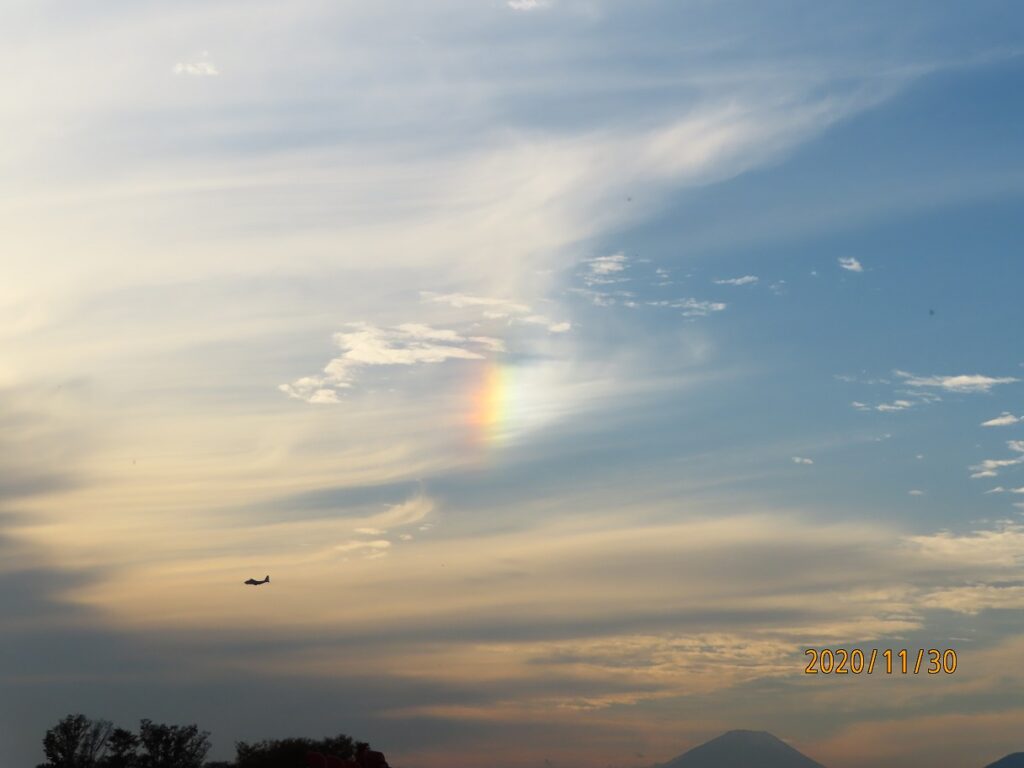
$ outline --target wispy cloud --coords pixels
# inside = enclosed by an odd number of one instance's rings
[[[529,305],[501,298],[475,296],[459,293],[439,294],[427,291],[422,291],[421,296],[425,301],[444,304],[457,308],[475,307],[484,308],[493,317],[505,317],[511,314],[529,313],[531,309]]]
[[[908,400],[900,399],[889,403],[884,403],[873,405],[869,405],[859,401],[855,401],[851,402],[851,406],[858,410],[866,411],[873,410],[880,412],[895,412],[905,410],[914,406],[913,402]]]
[[[792,462],[796,464],[805,465],[813,465],[814,461],[810,458],[795,456],[792,457]]]
[[[972,472],[970,477],[974,479],[996,477],[1000,470],[1010,467],[1024,464],[1024,456],[1016,458],[1008,459],[986,459],[977,465],[973,465],[969,468]]]
[[[459,293],[441,294],[425,291],[420,293],[424,301],[448,305],[454,308],[479,308],[482,312],[482,316],[488,319],[504,319],[513,324],[535,325],[543,327],[553,333],[565,333],[571,330],[572,324],[567,321],[554,320],[545,315],[533,312],[532,307],[526,304],[499,298],[474,296]]]
[[[750,285],[758,283],[760,279],[756,276],[750,275],[746,275],[738,278],[720,279],[713,280],[714,283],[720,285],[728,285],[737,286]]]
[[[333,546],[334,550],[345,555],[361,557],[368,559],[375,559],[386,556],[392,545],[390,541],[379,539],[377,540],[352,540]]]
[[[908,385],[918,387],[940,388],[947,391],[961,393],[978,393],[989,392],[994,386],[1019,382],[1019,379],[1012,377],[992,377],[979,374],[943,375],[922,377],[905,371],[897,370],[893,373]]]
[[[507,6],[513,10],[518,11],[528,11],[537,9],[543,7],[547,4],[546,0],[507,0]]]
[[[705,301],[699,300],[692,298],[678,300],[670,303],[670,306],[681,309],[684,316],[691,317],[703,317],[715,312],[723,311],[727,308],[727,304],[723,302]]]
[[[848,271],[860,273],[864,271],[861,263],[856,258],[850,257],[840,257],[838,260],[839,266],[843,269]]]

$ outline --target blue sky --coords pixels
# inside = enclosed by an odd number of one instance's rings
[[[886,768],[910,761],[969,768],[1019,749],[1021,675],[1005,663],[1023,650],[1024,466],[1023,227],[1021,10],[1014,3],[484,2],[76,4],[16,1],[0,36],[9,94],[0,107],[0,224],[5,232],[0,300],[0,569],[9,588],[0,597],[0,763],[34,765],[44,729],[71,710],[120,721],[198,722],[213,731],[216,756],[229,757],[233,740],[346,731],[383,749],[398,768],[468,765],[644,768],[733,727],[767,728],[832,768]],[[839,681],[804,677],[804,647],[956,647],[963,669],[950,678]],[[272,587],[246,590],[241,580],[271,572]]]

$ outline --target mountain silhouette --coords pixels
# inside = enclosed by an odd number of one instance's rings
[[[997,761],[990,764],[985,768],[1024,768],[1024,752],[1019,752],[1008,755]]]
[[[821,764],[807,757],[767,732],[742,730],[733,730],[690,750],[666,763],[661,764],[658,768],[825,768]],[[998,768],[1017,768],[1017,764],[1010,764]]]

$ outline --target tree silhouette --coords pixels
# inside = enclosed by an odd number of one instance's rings
[[[276,740],[264,740],[250,744],[243,741],[236,742],[236,768],[306,768],[306,753],[315,752],[344,759],[351,759],[362,744],[343,734],[337,736],[316,740],[308,738],[288,738]]]
[[[105,752],[113,727],[109,721],[102,720],[94,721],[81,714],[69,715],[47,731],[43,740],[43,747],[47,762],[40,765],[40,768],[95,768]]]
[[[203,763],[211,747],[208,732],[199,730],[197,725],[164,725],[142,718],[138,734],[103,720],[94,721],[81,714],[69,714],[46,732],[43,742],[46,761],[37,768],[307,768],[307,756],[330,765],[344,763],[350,768],[389,768],[382,753],[370,751],[368,743],[355,741],[345,734],[320,739],[300,738],[268,739],[253,743],[236,742],[236,761],[232,763],[223,761]]]
[[[107,753],[97,764],[97,768],[137,768],[138,764],[137,748],[139,744],[139,738],[130,731],[122,728],[114,728],[107,741]]]
[[[147,719],[140,720],[139,741],[143,751],[138,760],[138,768],[202,768],[203,762],[211,747],[207,732],[199,730],[197,725],[183,726],[156,724]]]

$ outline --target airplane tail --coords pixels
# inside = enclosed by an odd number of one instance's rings
[[[270,578],[268,574],[265,578],[266,582],[268,583],[270,582]]]

